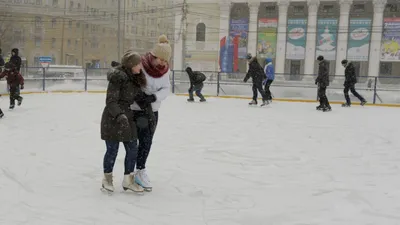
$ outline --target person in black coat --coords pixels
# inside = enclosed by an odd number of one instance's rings
[[[342,107],[350,107],[351,105],[351,101],[349,95],[349,90],[350,90],[352,94],[358,98],[361,102],[362,106],[366,104],[366,100],[355,90],[355,85],[357,82],[357,80],[355,68],[353,64],[347,60],[342,60],[341,63],[345,68],[345,75],[344,90],[344,94],[346,101],[346,103],[342,104]]]
[[[199,98],[200,98],[200,102],[205,102],[206,100],[202,94],[201,92],[204,86],[204,83],[202,83],[206,80],[206,76],[202,73],[197,71],[193,71],[191,67],[187,67],[186,70],[187,73],[189,77],[190,83],[190,87],[188,90],[189,94],[189,98],[188,101],[190,102],[194,102],[193,93],[194,91]]]
[[[328,99],[326,95],[326,90],[329,85],[329,68],[328,64],[324,58],[323,56],[318,56],[317,58],[318,64],[319,62],[318,75],[315,84],[318,85],[318,96],[320,104],[320,105],[316,107],[317,110],[321,110],[325,112],[327,111],[331,111],[331,107],[329,103]]]
[[[252,57],[250,53],[247,55],[247,59],[249,63],[249,69],[243,81],[246,83],[251,76],[253,83],[252,89],[253,91],[253,100],[248,104],[251,105],[257,105],[258,91],[262,96],[262,100],[263,102],[261,106],[268,104],[267,97],[262,84],[265,77],[265,75],[264,71],[262,67],[258,62],[256,57]]]
[[[137,158],[138,151],[137,140],[137,132],[136,125],[133,119],[133,111],[129,108],[132,103],[143,96],[142,90],[146,85],[146,79],[144,74],[141,70],[141,58],[139,54],[128,50],[123,56],[121,65],[108,72],[107,77],[109,82],[107,90],[106,101],[106,105],[103,112],[101,120],[101,139],[105,141],[107,150],[105,154],[103,162],[104,178],[102,182],[102,187],[106,190],[112,192],[114,191],[112,176],[114,166],[118,152],[120,142],[123,142],[126,151],[124,179],[122,185],[124,190],[131,190],[135,192],[142,192],[145,190],[134,182],[134,170]]]
[[[15,66],[16,70],[16,71],[20,72],[21,64],[22,64],[22,60],[20,56],[19,55],[19,49],[15,48],[11,50],[11,56],[9,62],[13,64]]]

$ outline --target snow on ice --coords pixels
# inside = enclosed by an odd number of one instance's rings
[[[41,94],[37,95],[25,95],[24,105],[11,112],[7,110],[9,100],[3,96],[0,100],[0,105],[7,115],[0,122],[0,203],[0,224],[59,225],[113,225],[139,224],[174,225],[179,224],[202,225],[293,225],[298,224],[317,225],[356,225],[379,224],[392,225],[400,223],[400,192],[399,171],[400,153],[399,108],[361,107],[343,108],[333,104],[333,111],[328,113],[316,111],[314,104],[275,102],[266,108],[249,108],[246,100],[215,99],[211,98],[205,104],[189,104],[184,97],[171,96],[163,103],[160,113],[160,119],[148,165],[149,174],[154,186],[153,192],[140,196],[122,191],[123,163],[125,153],[122,145],[115,169],[115,181],[116,193],[111,197],[99,191],[102,175],[102,160],[106,145],[100,140],[99,123],[105,99],[104,94]]]

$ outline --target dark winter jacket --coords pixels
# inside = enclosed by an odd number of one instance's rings
[[[0,79],[6,77],[7,83],[8,84],[10,88],[15,88],[21,86],[23,87],[24,85],[24,79],[20,73],[15,70],[12,70],[8,71],[4,70],[4,71],[0,73]]]
[[[9,62],[13,64],[16,67],[17,71],[20,71],[21,66],[22,62],[22,60],[20,56],[19,55],[19,50],[17,48],[13,48],[11,52],[13,53],[11,57],[10,58]]]
[[[244,83],[245,81],[246,83],[251,76],[253,83],[259,83],[261,84],[265,77],[265,75],[264,71],[262,67],[258,62],[255,56],[250,61],[249,65],[249,69],[244,79]]]
[[[319,62],[318,76],[316,80],[316,84],[317,83],[321,86],[325,87],[329,86],[329,70],[327,62],[324,60],[323,60]]]
[[[189,77],[190,83],[190,87],[191,87],[202,84],[206,80],[206,76],[202,73],[197,71],[193,71],[189,66],[186,70],[187,73]]]
[[[3,56],[0,54],[0,67],[4,67],[5,63]]]
[[[350,62],[349,62],[346,67],[345,70],[345,79],[344,86],[351,86],[356,84],[357,82],[356,72],[355,69],[354,65]]]
[[[107,90],[106,103],[102,116],[101,123],[101,139],[109,141],[118,141],[120,142],[137,140],[137,135],[136,126],[133,119],[133,112],[130,108],[130,106],[141,92],[141,88],[137,79],[137,75],[129,74],[121,67],[117,67],[117,68],[109,72],[107,76],[109,82]],[[122,122],[118,122],[119,117],[124,114],[128,118],[129,126],[125,126]]]

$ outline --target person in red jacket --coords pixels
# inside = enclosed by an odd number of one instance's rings
[[[5,69],[0,75],[0,79],[6,77],[7,83],[10,89],[10,109],[14,109],[15,105],[15,100],[19,101],[17,102],[19,107],[22,103],[23,98],[20,95],[20,90],[25,88],[24,87],[24,79],[21,74],[17,71],[16,67],[12,64],[8,62],[8,63],[5,64]]]

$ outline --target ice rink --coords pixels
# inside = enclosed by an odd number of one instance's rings
[[[362,107],[342,108],[338,105],[333,105],[333,111],[326,113],[315,110],[316,104],[275,102],[266,108],[249,107],[246,100],[209,98],[207,103],[186,103],[186,97],[170,96],[162,105],[159,122],[148,164],[149,176],[154,186],[153,191],[142,196],[122,191],[123,163],[125,152],[122,145],[114,173],[116,192],[112,197],[101,192],[102,166],[105,144],[100,138],[100,120],[105,101],[105,94],[37,94],[24,96],[23,105],[10,112],[8,108],[8,96],[0,97],[0,106],[6,114],[0,122],[0,225],[7,225],[170,225],[388,225],[400,225],[400,108]]]

